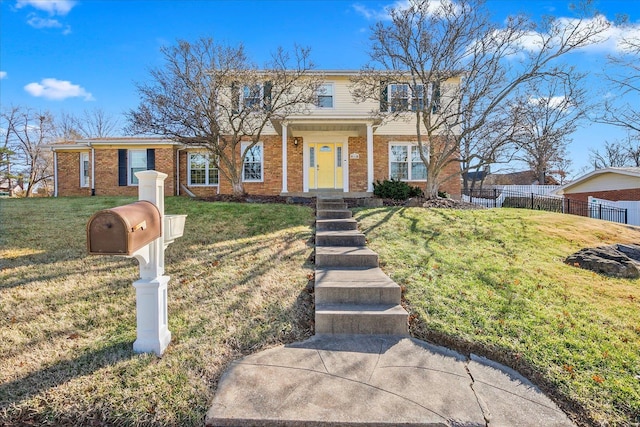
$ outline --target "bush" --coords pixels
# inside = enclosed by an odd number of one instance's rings
[[[373,184],[374,189],[373,193],[377,197],[385,199],[404,200],[413,197],[423,197],[423,191],[418,187],[411,186],[405,182],[393,179],[389,180],[377,181]]]

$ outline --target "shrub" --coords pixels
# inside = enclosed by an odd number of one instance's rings
[[[387,199],[401,200],[405,200],[412,197],[422,197],[423,191],[419,187],[411,186],[405,182],[396,179],[386,180],[381,182],[378,180],[373,184],[374,190],[373,192],[376,197]]]

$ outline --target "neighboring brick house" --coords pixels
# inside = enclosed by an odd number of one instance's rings
[[[424,188],[426,180],[426,169],[419,159],[415,134],[416,130],[414,115],[409,112],[405,118],[383,122],[372,114],[381,107],[374,101],[355,103],[349,90],[353,71],[322,71],[325,80],[318,105],[306,114],[275,121],[263,132],[259,143],[248,153],[243,166],[244,189],[248,194],[271,195],[313,195],[319,190],[328,190],[350,193],[356,196],[370,195],[376,180],[396,178]],[[183,145],[171,140],[155,138],[107,138],[81,140],[53,145],[55,160],[55,196],[134,195],[138,192],[133,172],[143,169],[154,169],[169,175],[165,181],[165,195],[193,194],[204,197],[219,194],[232,194],[231,185],[210,161],[206,149]],[[442,184],[441,190],[451,194],[460,194],[460,180],[458,176]],[[407,86],[404,90],[407,107],[425,101],[419,97],[428,96],[429,90],[423,90],[413,100]],[[444,175],[459,175],[459,163],[451,162]]]
[[[598,169],[575,180],[561,187],[555,191],[555,194],[564,196],[564,198],[574,201],[588,202],[590,197],[612,201],[640,201],[640,167],[628,167],[626,168],[610,168]]]

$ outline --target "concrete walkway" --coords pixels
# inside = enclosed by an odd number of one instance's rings
[[[397,425],[412,426],[509,426],[528,427],[574,426],[565,414],[549,399],[527,380],[508,368],[475,356],[469,359],[455,352],[407,337],[383,335],[318,335],[306,341],[264,351],[233,363],[219,383],[217,392],[207,416],[207,426],[340,426],[356,425],[377,426]]]
[[[562,411],[527,380],[512,370],[485,359],[473,356],[469,359],[455,352],[408,337],[407,313],[401,305],[400,287],[378,268],[378,255],[366,247],[364,235],[356,230],[356,224],[343,200],[319,200],[316,227],[316,272],[315,276],[316,336],[306,341],[264,351],[233,363],[221,379],[206,421],[207,426],[332,426],[355,425],[379,426],[394,425],[417,426],[575,426]]]

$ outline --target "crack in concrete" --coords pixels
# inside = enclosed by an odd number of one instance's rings
[[[478,394],[474,388],[475,380],[469,368],[470,359],[467,359],[464,365],[466,371],[471,381],[470,387],[475,397],[481,412],[485,421],[485,427],[490,427],[491,414],[489,409],[486,403]]]

